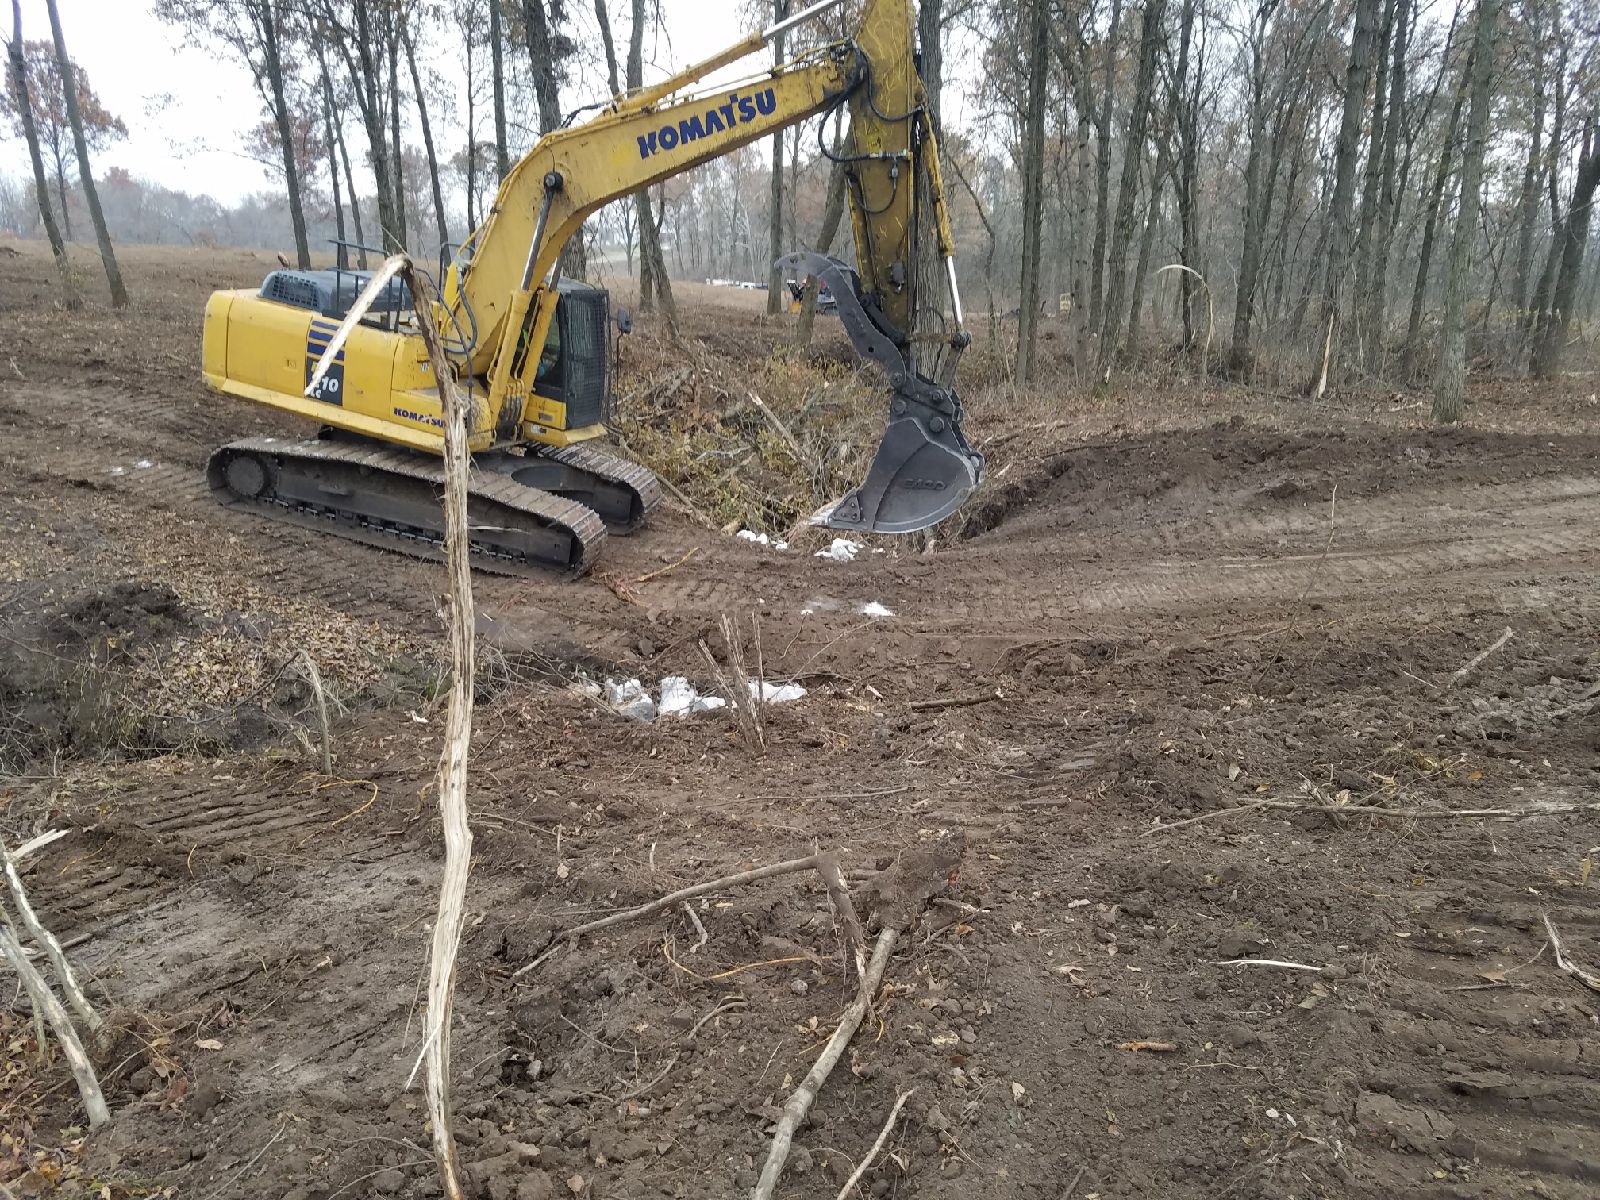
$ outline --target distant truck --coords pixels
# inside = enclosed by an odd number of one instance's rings
[[[837,302],[827,284],[819,282],[816,304],[816,312],[825,314],[837,312]],[[811,281],[808,277],[800,280],[787,280],[786,283],[792,297],[790,307],[791,313],[800,311],[807,285]]]

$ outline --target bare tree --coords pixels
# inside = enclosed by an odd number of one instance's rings
[[[23,53],[24,43],[20,0],[12,0],[13,36],[8,45],[8,60],[10,83],[9,94],[16,113],[16,119],[28,148],[32,167],[38,208],[61,280],[63,305],[74,309],[81,303],[71,272],[65,243],[52,211]]]
[[[1023,207],[1021,277],[1016,376],[1019,383],[1026,383],[1032,378],[1040,307],[1040,257],[1044,183],[1045,101],[1049,84],[1048,65],[1048,12],[1046,0],[1030,0],[1024,14],[1026,21],[1027,84],[1021,159],[1023,174]]]
[[[1542,313],[1532,361],[1532,372],[1536,378],[1550,379],[1558,372],[1573,313],[1596,189],[1600,182],[1600,119],[1591,114],[1585,126],[1583,145],[1570,202],[1552,248],[1552,256],[1560,255],[1551,307]]]
[[[425,91],[417,65],[414,40],[409,23],[401,22],[401,35],[418,110],[419,119],[429,171],[436,226],[440,248],[450,242],[445,206],[442,193],[438,161],[428,115]]]
[[[1100,347],[1102,371],[1108,368],[1120,350],[1121,326],[1127,289],[1127,252],[1132,241],[1139,176],[1142,170],[1150,112],[1152,106],[1157,55],[1161,42],[1166,0],[1145,0],[1141,29],[1137,79],[1129,116],[1119,187],[1115,225],[1107,262],[1107,289]]]
[[[61,78],[64,100],[72,130],[84,196],[95,230],[100,253],[107,276],[113,307],[125,308],[129,300],[97,193],[75,85],[74,67],[67,50],[56,0],[46,0]]]
[[[1377,20],[1378,0],[1356,0],[1353,34],[1345,81],[1341,126],[1336,147],[1335,176],[1327,223],[1326,263],[1323,278],[1321,313],[1318,329],[1317,369],[1310,388],[1313,398],[1320,398],[1328,388],[1330,367],[1335,356],[1338,317],[1351,247],[1350,229],[1362,115],[1370,77]]]
[[[769,194],[769,251],[768,288],[766,300],[766,311],[769,316],[778,314],[781,310],[782,272],[777,262],[783,237],[784,183],[783,155],[784,133],[780,130],[773,134]],[[773,40],[773,61],[775,69],[784,62],[786,41],[781,31]],[[774,25],[788,17],[789,0],[773,0]]]

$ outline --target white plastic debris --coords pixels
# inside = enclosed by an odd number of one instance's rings
[[[631,719],[648,722],[654,720],[656,713],[656,704],[645,691],[641,682],[637,678],[623,679],[609,679],[605,681],[604,688],[607,702],[618,715]]]
[[[879,602],[874,601],[863,604],[859,610],[860,615],[871,617],[894,617],[894,612]]]
[[[815,552],[813,556],[841,562],[853,561],[862,548],[862,544],[845,538],[835,538],[828,549]]]
[[[748,680],[748,684],[751,695],[764,703],[781,704],[799,700],[807,694],[807,689],[797,684],[778,684],[762,681]]]
[[[767,533],[760,533],[747,529],[742,529],[737,532],[736,537],[762,546],[768,546],[777,550],[785,550],[789,547],[787,542],[770,538]]]
[[[126,467],[120,466],[113,466],[110,470],[110,474],[114,476],[120,476],[126,474]]]
[[[659,713],[663,715],[686,716],[723,707],[727,702],[721,697],[701,695],[684,677],[671,676],[661,679]]]
[[[149,469],[153,467],[153,462],[147,459],[142,459],[136,462],[135,467],[136,469],[143,470]]]

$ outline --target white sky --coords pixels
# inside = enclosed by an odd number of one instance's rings
[[[84,67],[103,104],[126,123],[129,135],[94,156],[97,174],[116,166],[176,190],[211,195],[230,205],[252,192],[282,185],[242,150],[245,134],[264,118],[250,73],[232,56],[185,47],[179,34],[154,16],[151,0],[58,0],[69,53]],[[655,73],[708,56],[739,37],[736,0],[661,0],[666,38],[654,47]],[[608,93],[602,68],[576,63],[573,86],[563,97],[564,108]],[[24,35],[29,40],[51,37],[44,0],[22,0]],[[442,78],[460,78],[459,48],[441,32],[432,68]],[[19,178],[29,173],[21,140],[0,141],[0,170]],[[568,6],[581,42],[595,46],[593,7],[575,3]],[[465,108],[451,96],[450,103],[429,110],[436,123],[450,125],[451,143],[460,144],[464,136],[444,108]],[[624,54],[628,20],[614,15],[614,33]],[[508,74],[524,66],[520,55],[507,55]],[[359,127],[345,129],[361,145]],[[484,120],[478,137],[492,136]],[[443,143],[447,133],[436,128],[435,138]]]

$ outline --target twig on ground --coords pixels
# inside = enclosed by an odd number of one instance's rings
[[[821,476],[818,466],[804,450],[795,436],[762,399],[753,391],[748,391],[750,399],[772,427],[784,440],[792,452],[798,465],[810,472],[815,477]]]
[[[11,854],[13,862],[19,862],[56,841],[69,836],[72,829],[50,831],[39,835],[19,845]]]
[[[1000,688],[989,691],[982,691],[952,696],[913,701],[908,704],[910,711],[933,711],[951,708],[973,706],[998,701],[1004,701],[1006,697]]]
[[[864,932],[836,857],[819,851],[814,857],[818,872],[822,879],[839,923],[844,942],[844,957],[846,962],[854,964],[858,980],[865,974]]]
[[[907,1101],[915,1092],[914,1088],[901,1093],[895,1103],[877,1138],[868,1152],[838,1192],[836,1200],[846,1200],[852,1190],[874,1162],[884,1146],[903,1107]]]
[[[708,943],[709,936],[705,926],[691,905],[686,900],[682,906],[698,933],[699,939],[690,949],[690,953],[696,952]]]
[[[856,996],[842,1016],[838,1026],[816,1062],[786,1103],[774,1133],[771,1147],[751,1200],[770,1200],[790,1152],[795,1131],[808,1113],[820,1090],[864,1018],[872,998],[878,987],[900,933],[898,928],[885,927],[879,934],[873,954]]]
[[[782,862],[728,876],[679,890],[640,906],[626,910],[562,931],[555,935],[557,940],[575,938],[588,933],[643,917],[673,906],[683,901],[716,891],[781,875],[812,869],[816,864],[814,856]]]
[[[10,925],[0,925],[0,951],[11,964],[28,993],[35,1012],[42,1012],[53,1030],[67,1060],[85,1106],[90,1126],[97,1127],[110,1121],[110,1114],[91,1061],[86,1053],[69,1016],[38,970],[28,959]]]
[[[1195,816],[1144,830],[1139,836],[1146,837],[1244,812],[1269,807],[1270,802],[1257,801],[1230,808],[1217,809]]]
[[[60,944],[38,918],[28,898],[14,859],[4,845],[0,842],[0,862],[3,866],[12,899],[18,911],[18,920],[13,920],[1,904],[0,912],[15,929],[25,932],[44,953],[49,961],[57,982],[73,1011],[91,1034],[99,1034],[104,1024],[81,988]]]
[[[1574,963],[1566,957],[1561,940],[1547,913],[1541,913],[1558,969],[1576,978],[1592,991],[1600,992],[1600,976],[1588,971]]]
[[[669,573],[685,563],[698,552],[699,546],[692,548],[680,558],[668,565],[634,578],[634,584],[642,584],[663,576]]]
[[[302,649],[299,654],[307,677],[312,687],[318,714],[321,736],[322,775],[332,776],[331,733],[325,693],[320,671],[308,652]]]
[[[1221,961],[1215,965],[1224,966],[1258,966],[1283,969],[1300,970],[1321,973],[1325,967],[1282,960],[1256,959],[1237,959]]]
[[[1450,676],[1446,686],[1452,687],[1459,683],[1493,654],[1507,644],[1515,636],[1511,626],[1507,626],[1496,641],[1469,661]]]
[[[1087,1165],[1079,1168],[1073,1178],[1060,1198],[1060,1200],[1070,1200],[1076,1191],[1078,1185],[1084,1175],[1087,1171]]]

